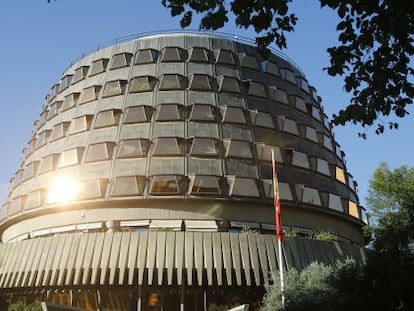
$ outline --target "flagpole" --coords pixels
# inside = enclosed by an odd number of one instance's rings
[[[284,276],[283,256],[282,249],[283,232],[282,228],[281,219],[281,205],[279,191],[279,183],[278,181],[276,165],[274,153],[274,149],[271,149],[271,156],[273,172],[273,180],[274,198],[275,216],[275,220],[276,232],[278,240],[278,261],[280,281],[281,299],[282,306],[283,310],[285,309]]]

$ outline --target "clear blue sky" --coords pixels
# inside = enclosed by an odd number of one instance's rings
[[[1,156],[0,161],[0,200],[1,204],[5,201],[8,181],[20,164],[21,151],[30,138],[34,120],[39,116],[45,96],[49,91],[51,86],[59,80],[63,71],[76,57],[100,44],[125,35],[150,31],[179,29],[179,20],[171,18],[168,11],[161,4],[161,0],[58,0],[49,4],[44,0],[3,0],[0,5],[0,98],[1,102],[0,129]],[[288,49],[283,51],[298,64],[305,73],[311,85],[315,86],[323,100],[326,113],[330,116],[347,103],[349,96],[343,92],[341,79],[332,79],[321,69],[329,64],[326,48],[336,43],[336,16],[329,11],[319,9],[319,1],[309,0],[296,0],[294,9],[300,19],[295,32],[288,37]],[[400,130],[390,131],[380,137],[374,134],[375,127],[367,131],[369,137],[365,142],[356,135],[361,129],[353,126],[339,127],[334,130],[336,139],[346,153],[347,167],[359,184],[359,193],[362,204],[367,193],[368,182],[374,170],[381,161],[387,161],[392,168],[402,165],[414,166],[414,146],[413,142],[414,128],[412,115],[400,122]],[[232,24],[225,27],[222,31],[242,36],[254,38],[254,32],[236,28]]]

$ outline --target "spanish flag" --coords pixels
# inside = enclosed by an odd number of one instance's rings
[[[283,243],[283,233],[281,219],[281,213],[282,209],[280,197],[279,183],[278,178],[276,165],[273,148],[272,150],[272,159],[273,175],[273,179],[274,201],[275,214],[276,226],[276,233],[278,238],[281,243]]]

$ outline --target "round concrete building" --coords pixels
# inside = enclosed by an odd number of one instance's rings
[[[285,56],[274,51],[270,58],[263,59],[253,45],[234,37],[202,33],[168,33],[133,37],[121,40],[83,56],[69,67],[47,97],[28,144],[23,152],[21,165],[11,180],[7,202],[0,208],[0,295],[12,299],[23,296],[62,305],[69,305],[88,310],[207,310],[226,310],[235,305],[259,301],[270,275],[277,272],[275,221],[273,201],[271,149],[275,152],[283,210],[282,219],[285,232],[294,237],[285,239],[283,264],[287,267],[302,268],[315,260],[329,264],[348,256],[363,261],[362,217],[354,182],[345,165],[343,152],[333,136],[328,118],[323,112],[320,99],[299,68]],[[319,241],[308,237],[319,231],[329,231],[337,235],[337,241]]]

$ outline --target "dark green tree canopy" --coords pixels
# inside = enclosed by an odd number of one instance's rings
[[[386,125],[391,129],[398,128],[398,122],[391,121],[385,124],[380,117],[404,117],[408,114],[407,105],[411,105],[414,92],[413,78],[414,74],[413,63],[410,58],[414,55],[414,1],[404,0],[320,0],[321,7],[328,7],[338,14],[338,45],[327,49],[330,57],[330,63],[326,70],[330,76],[342,76],[344,80],[344,90],[351,94],[351,101],[344,109],[333,115],[333,124],[344,125],[349,122],[366,127],[377,123],[376,134],[383,133]],[[181,27],[189,27],[194,13],[201,15],[200,29],[217,30],[229,21],[229,14],[234,14],[236,26],[243,28],[253,28],[257,34],[256,41],[258,48],[264,51],[272,42],[281,49],[286,48],[286,32],[292,32],[298,19],[296,15],[289,11],[290,0],[162,0],[162,4],[170,10],[172,16],[181,16]]]

